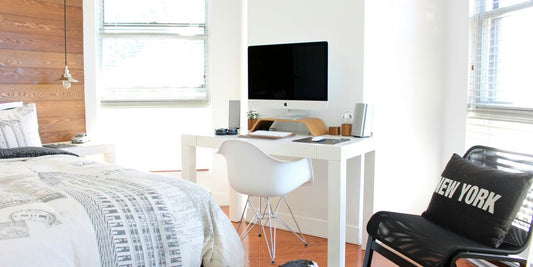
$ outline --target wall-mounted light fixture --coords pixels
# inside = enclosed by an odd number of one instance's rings
[[[72,77],[68,68],[67,61],[67,20],[66,11],[67,9],[66,0],[64,0],[64,52],[65,66],[65,70],[64,72],[58,80],[62,81],[63,87],[68,90],[71,86],[71,84],[79,81]]]

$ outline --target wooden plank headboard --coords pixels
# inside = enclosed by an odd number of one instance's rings
[[[2,0],[2,7],[0,11],[0,102],[24,101],[26,103],[36,102],[42,143],[70,140],[75,133],[85,132],[84,74],[83,63],[83,23],[82,0],[67,0],[67,36],[68,64],[72,75],[81,82],[75,84],[68,90],[64,89],[58,79],[64,70],[64,51],[63,0],[39,0],[31,1],[9,0]]]

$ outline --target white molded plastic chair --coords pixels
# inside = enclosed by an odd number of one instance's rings
[[[244,141],[232,140],[228,140],[223,143],[218,152],[225,157],[227,165],[228,177],[231,187],[239,193],[248,195],[247,201],[242,214],[237,231],[240,229],[247,206],[249,205],[253,211],[254,216],[247,224],[241,235],[242,240],[258,223],[259,227],[259,237],[265,232],[264,236],[272,263],[274,265],[276,240],[276,221],[281,223],[303,242],[307,248],[307,243],[303,236],[285,196],[287,194],[313,178],[313,173],[311,160],[307,158],[299,159],[290,161],[278,159],[270,156],[254,145]],[[299,232],[297,233],[279,217],[276,215],[282,199],[285,203]],[[249,199],[253,196],[260,197],[258,208]],[[270,238],[267,237],[264,227],[267,222],[270,229]],[[271,197],[276,197],[280,197],[274,207],[271,203]]]

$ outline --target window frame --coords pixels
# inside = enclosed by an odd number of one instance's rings
[[[482,93],[488,95],[493,94],[498,88],[482,88],[482,79],[496,79],[495,75],[486,74],[482,73],[495,69],[494,66],[488,68],[484,65],[491,64],[497,64],[497,60],[493,60],[493,63],[489,62],[483,62],[482,58],[487,57],[486,53],[491,49],[498,49],[497,46],[488,44],[495,40],[494,35],[499,34],[496,29],[490,28],[496,32],[490,34],[486,34],[482,31],[486,26],[487,21],[501,17],[505,14],[533,7],[533,0],[520,3],[486,11],[481,11],[477,14],[472,16],[470,23],[471,40],[470,55],[471,62],[467,105],[469,114],[477,113],[485,117],[491,112],[501,119],[505,119],[505,117],[525,116],[529,116],[533,115],[533,108],[513,106],[501,106],[497,105],[493,102],[487,101],[479,101],[478,98],[483,98]],[[474,8],[478,8],[477,3],[485,0],[475,0]],[[490,41],[485,39],[491,35]],[[490,82],[485,83],[490,85]],[[486,98],[491,96],[485,96]]]
[[[531,149],[530,145],[526,144],[533,131],[533,107],[526,106],[522,106],[512,103],[509,106],[504,103],[492,102],[490,100],[486,102],[478,101],[478,98],[484,100],[477,94],[482,93],[490,94],[489,82],[483,83],[483,79],[490,79],[486,76],[489,68],[481,64],[489,64],[488,54],[483,54],[490,50],[490,40],[482,38],[488,38],[491,36],[483,32],[483,21],[499,17],[502,17],[511,12],[518,12],[529,8],[533,8],[533,0],[526,1],[516,4],[510,4],[500,8],[490,7],[481,7],[485,10],[490,9],[492,10],[481,12],[476,10],[483,0],[471,0],[470,35],[470,54],[469,58],[470,62],[470,67],[468,81],[468,89],[465,144],[467,147],[480,144],[490,146],[516,151],[526,151]],[[481,61],[486,59],[486,63]],[[497,90],[497,88],[492,88],[492,90]],[[483,86],[487,88],[480,88]]]
[[[181,95],[177,94],[170,98],[139,98],[131,99],[127,97],[106,97],[105,91],[107,89],[102,81],[101,91],[98,99],[101,104],[117,105],[128,104],[146,104],[150,105],[155,104],[161,104],[166,105],[174,103],[209,103],[208,70],[208,8],[209,1],[203,0],[205,4],[204,15],[204,23],[123,23],[105,23],[104,8],[106,0],[100,0],[99,7],[97,42],[98,51],[97,56],[97,63],[100,71],[104,70],[103,45],[105,36],[121,36],[125,37],[144,36],[148,38],[156,36],[168,36],[172,38],[183,40],[203,40],[203,83],[199,86],[175,87],[167,87],[153,88],[154,91],[177,90],[183,89],[187,91]],[[180,34],[180,29],[200,29],[204,33],[188,34]],[[201,95],[200,97],[194,97],[194,93]],[[135,91],[135,88],[130,89]],[[128,96],[131,94],[124,94]]]

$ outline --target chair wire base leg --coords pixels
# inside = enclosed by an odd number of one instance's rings
[[[247,207],[247,206],[249,202],[250,196],[248,196],[242,213],[240,218],[237,230],[237,232],[239,232],[241,225],[243,221],[244,217]]]
[[[299,239],[304,243],[305,247],[309,246],[305,239],[300,228],[292,211],[285,195],[282,196],[282,197],[285,202],[286,205],[297,228],[299,234],[298,234],[282,220],[280,219],[282,218],[278,218],[283,225],[288,229]],[[278,203],[279,205],[279,200]]]
[[[240,234],[240,239],[243,240],[248,234],[257,224],[262,225],[262,215],[260,210],[256,209],[256,208],[250,200],[250,196],[248,196],[247,201],[245,205],[245,209],[243,210],[237,231],[238,232],[242,223],[244,219],[244,215],[246,211],[246,207],[249,205],[252,208],[254,215],[247,223],[246,221],[246,225],[241,235]]]
[[[259,210],[261,213],[261,224],[262,222],[262,221],[265,217],[266,213],[266,209],[267,207],[265,204],[264,208],[262,204],[263,198],[264,197],[259,197]],[[260,227],[258,229],[258,237],[261,237],[264,232],[264,228]]]
[[[307,247],[308,245],[304,237],[292,211],[285,196],[283,195],[278,200],[274,208],[270,197],[259,197],[259,208],[255,207],[253,203],[250,200],[250,195],[248,198],[245,207],[249,206],[254,212],[254,216],[248,222],[241,236],[241,240],[244,239],[253,228],[258,224],[258,236],[263,236],[271,259],[271,264],[275,264],[275,260],[277,229],[276,224],[278,222],[291,232]],[[298,232],[295,231],[277,215],[282,199],[286,205],[297,228]],[[238,230],[240,229],[240,225],[244,219],[244,210],[239,225]],[[264,228],[268,225],[269,230],[268,235]]]
[[[272,219],[276,217],[272,210],[271,201],[270,197],[266,197],[266,208],[268,215],[269,234],[270,236],[270,246],[265,234],[265,240],[267,244],[267,248],[268,248],[271,260],[271,264],[275,264],[276,239],[277,228],[276,227],[276,221]]]

